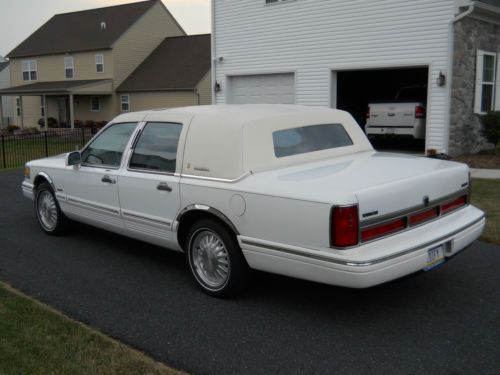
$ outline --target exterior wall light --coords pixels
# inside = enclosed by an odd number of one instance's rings
[[[446,77],[441,71],[437,79],[436,80],[437,85],[440,87],[442,87],[446,85]]]

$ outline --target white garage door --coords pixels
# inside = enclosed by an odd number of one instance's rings
[[[230,89],[228,102],[234,104],[254,104],[258,103],[275,104],[295,104],[294,74],[266,74],[263,75],[234,76],[230,78]]]

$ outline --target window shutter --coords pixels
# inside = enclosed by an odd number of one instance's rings
[[[484,52],[478,49],[476,60],[476,73],[475,90],[475,94],[474,113],[481,113],[482,95],[482,78],[483,72],[484,56]]]
[[[495,111],[500,111],[500,54],[497,54],[496,65],[496,81],[495,100],[495,108],[494,106]]]

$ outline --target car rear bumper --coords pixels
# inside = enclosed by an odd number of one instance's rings
[[[438,246],[444,246],[445,258],[450,258],[467,247],[480,236],[483,231],[485,223],[484,213],[473,206],[469,206],[455,213],[433,222],[403,233],[349,250],[316,250],[267,242],[242,236],[237,237],[247,261],[251,268],[327,284],[356,288],[364,288],[377,285],[426,269],[428,251]]]
[[[368,125],[364,128],[367,136],[407,136],[412,137],[416,139],[421,139],[425,138],[425,124],[421,123],[418,123],[413,126],[372,126]]]
[[[27,181],[23,181],[22,184],[22,190],[23,196],[29,199],[34,200],[34,185],[30,183]]]

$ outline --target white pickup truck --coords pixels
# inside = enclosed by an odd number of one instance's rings
[[[463,164],[426,158],[375,152],[355,120],[346,112],[322,108],[280,105],[219,105],[139,112],[120,115],[104,128],[80,151],[27,163],[22,189],[25,196],[35,201],[35,213],[42,230],[49,234],[59,234],[66,228],[69,218],[184,253],[195,283],[205,292],[215,296],[227,296],[238,292],[247,282],[250,268],[329,284],[358,288],[369,287],[413,273],[434,268],[465,248],[481,235],[485,224],[484,213],[469,204],[469,169]]]
[[[369,138],[373,138],[385,136],[402,136],[411,137],[414,139],[425,139],[426,119],[426,108],[427,86],[409,86],[401,88],[398,92],[394,101],[390,102],[370,103],[368,107],[367,118],[365,129],[366,134]]]

